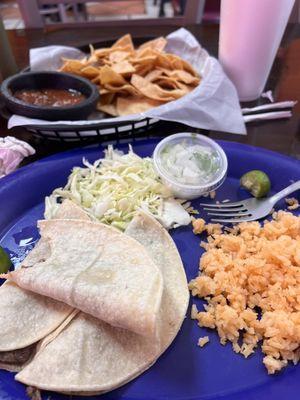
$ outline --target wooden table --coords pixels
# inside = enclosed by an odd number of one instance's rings
[[[265,89],[272,89],[276,101],[293,100],[298,100],[298,104],[294,108],[292,118],[286,119],[252,123],[247,125],[247,136],[229,134],[218,132],[209,132],[208,135],[213,138],[241,142],[274,150],[300,159],[300,25],[288,25],[288,27],[279,50]],[[92,28],[45,31],[38,29],[8,31],[9,38],[18,66],[22,68],[28,65],[28,52],[29,48],[55,44],[59,44],[75,46],[79,46],[103,40],[114,39],[127,32],[129,28],[113,27]],[[0,118],[0,136],[13,135],[27,141],[34,146],[37,151],[36,155],[25,162],[27,162],[70,148],[71,145],[54,142],[46,143],[33,137],[22,128],[18,128],[8,131],[6,127],[6,121]],[[187,27],[198,39],[203,46],[213,55],[217,56],[219,25],[206,25],[195,25]],[[135,26],[130,29],[131,34],[136,37],[165,35],[175,29],[171,25],[151,27],[151,32],[143,26]],[[149,133],[162,135],[181,131],[183,127],[172,123],[161,123]]]

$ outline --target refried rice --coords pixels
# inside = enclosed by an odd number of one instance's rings
[[[287,365],[289,360],[297,365],[300,355],[300,218],[288,212],[280,211],[273,214],[273,220],[264,222],[262,226],[257,222],[251,222],[241,223],[224,233],[217,231],[210,236],[207,242],[201,242],[201,246],[207,251],[201,257],[199,266],[201,273],[188,284],[193,295],[203,298],[207,301],[203,311],[198,312],[194,307],[193,317],[197,320],[200,327],[205,327],[217,330],[222,344],[230,340],[234,351],[247,357],[254,352],[255,348],[260,344],[264,357],[263,362],[270,375],[280,370]],[[198,220],[193,220],[194,232],[197,225],[203,230],[203,223]]]

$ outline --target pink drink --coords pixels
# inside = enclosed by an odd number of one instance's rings
[[[236,87],[240,101],[249,101],[257,99],[263,91],[290,14],[295,0],[222,0],[221,5],[221,17],[219,43],[219,59],[226,73]]]

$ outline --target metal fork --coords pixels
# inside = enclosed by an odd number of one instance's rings
[[[213,216],[222,217],[224,218],[212,218],[211,221],[217,222],[234,223],[245,222],[260,219],[269,215],[273,207],[277,202],[295,191],[300,189],[300,180],[299,180],[269,198],[261,199],[250,198],[233,203],[219,204],[200,203],[200,205],[205,206],[203,210],[209,211],[207,215]]]

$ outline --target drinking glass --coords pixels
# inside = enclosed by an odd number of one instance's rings
[[[220,29],[219,40],[219,59],[225,72],[234,84],[237,90],[240,101],[249,101],[257,99],[263,91],[280,43],[295,0],[221,0],[221,7]]]

